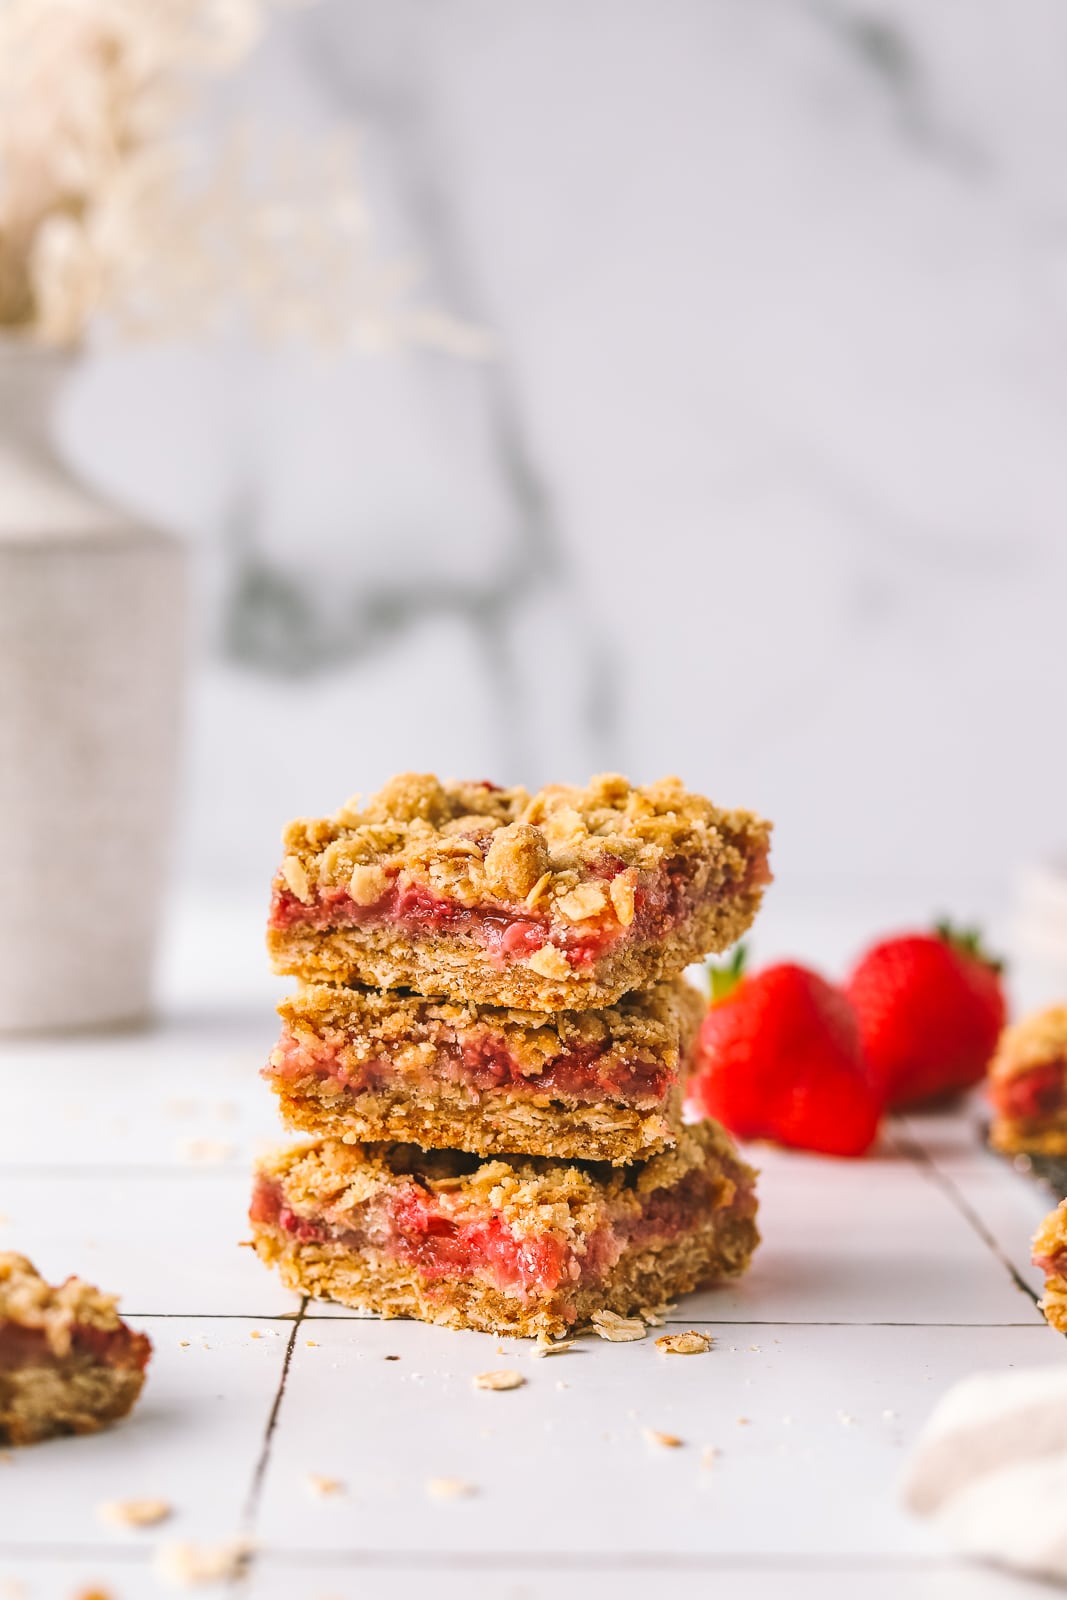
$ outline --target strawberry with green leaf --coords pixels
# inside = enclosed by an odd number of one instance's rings
[[[1007,1016],[1000,963],[987,954],[975,929],[957,929],[943,920],[932,933],[907,934],[883,940],[868,950],[854,967],[844,986],[857,1014],[866,1059],[888,1105],[911,1104],[957,1092],[983,1079]]]
[[[718,1120],[741,1139],[769,1139],[780,1144],[838,1156],[860,1156],[868,1150],[877,1136],[881,1105],[864,1061],[855,1014],[844,994],[813,971],[793,963],[776,964],[748,977],[742,946],[725,967],[710,967],[712,1003],[701,1029],[690,1093],[693,1108]]]

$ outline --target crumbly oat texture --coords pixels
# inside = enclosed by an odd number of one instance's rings
[[[1051,1326],[1067,1335],[1067,1199],[1045,1218],[1033,1241],[1033,1261],[1046,1273],[1045,1294],[1040,1307]]]
[[[140,1394],[151,1347],[146,1335],[132,1332],[117,1314],[116,1300],[74,1277],[55,1288],[47,1283],[24,1256],[0,1252],[0,1443],[24,1445],[59,1434],[89,1433],[127,1414]]]
[[[364,806],[353,800],[333,818],[295,821],[285,830],[285,854],[275,881],[268,944],[275,970],[315,981],[352,982],[538,1011],[609,1006],[625,993],[677,975],[690,962],[732,944],[750,926],[768,879],[769,824],[745,811],[723,811],[672,779],[637,788],[615,774],[594,779],[586,788],[553,786],[536,793],[472,783],[442,783],[431,775],[406,774],[394,779]]]
[[[264,1075],[275,1089],[286,1125],[307,1133],[354,1142],[386,1141],[491,1154],[523,1153],[620,1163],[646,1158],[674,1144],[680,1129],[685,1070],[707,1002],[682,979],[624,998],[611,1008],[552,1015],[428,999],[400,992],[316,984],[303,986],[278,1006],[285,1028]],[[512,1081],[496,1084],[504,1063]],[[566,1078],[558,1076],[561,1062],[570,1070]]]
[[[393,1317],[410,1317],[455,1327],[531,1337],[558,1336],[608,1313],[627,1318],[704,1284],[743,1272],[758,1242],[752,1174],[718,1124],[707,1122],[686,1129],[674,1150],[620,1169],[599,1163],[568,1163],[532,1157],[485,1161],[453,1151],[425,1151],[398,1145],[352,1146],[329,1140],[278,1154],[260,1164],[251,1221],[255,1249],[292,1290]],[[552,1280],[509,1281],[482,1269],[483,1255],[464,1266],[432,1254],[432,1242],[444,1231],[460,1243],[468,1223],[479,1236],[516,1243],[525,1261],[553,1254],[562,1267]],[[384,1207],[408,1208],[413,1192],[434,1216],[429,1225],[407,1223],[401,1251],[391,1241]],[[665,1221],[673,1203],[686,1208]]]
[[[990,1144],[1004,1153],[1067,1157],[1067,1005],[1058,1005],[1029,1016],[1004,1030],[989,1070],[989,1094],[995,1113],[990,1129]],[[1043,1079],[1040,1090],[1028,1098],[1024,1093],[1026,1082],[1035,1083]]]

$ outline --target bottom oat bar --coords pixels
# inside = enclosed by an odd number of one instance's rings
[[[1046,1274],[1045,1295],[1040,1306],[1049,1323],[1059,1331],[1067,1334],[1067,1201],[1064,1201],[1046,1217],[1033,1240],[1033,1263]]]
[[[151,1349],[147,1335],[133,1332],[116,1313],[115,1300],[74,1277],[55,1288],[46,1283],[25,1256],[0,1252],[0,1443],[24,1445],[56,1435],[90,1433],[127,1414],[140,1394]]]
[[[332,1139],[284,1151],[260,1163],[250,1215],[255,1248],[264,1261],[277,1266],[288,1288],[382,1314],[521,1336],[558,1335],[604,1310],[626,1316],[745,1269],[757,1244],[755,1178],[719,1125],[709,1121],[683,1130],[675,1149],[625,1168],[531,1157],[484,1161],[473,1155],[394,1144],[349,1145]]]
[[[1004,1030],[990,1069],[988,1093],[995,1112],[989,1139],[994,1148],[1008,1154],[1067,1156],[1067,1006],[1060,1005],[1035,1014]]]
[[[285,1123],[309,1135],[356,1141],[399,1142],[492,1155],[519,1152],[560,1158],[625,1162],[648,1157],[673,1145],[681,1125],[682,1092],[691,1049],[706,1007],[704,997],[682,979],[628,996],[608,1009],[547,1014],[465,1004],[355,986],[304,985],[280,1004],[283,1032],[263,1074],[277,1093]]]

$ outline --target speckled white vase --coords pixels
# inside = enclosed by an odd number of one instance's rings
[[[71,358],[0,338],[0,1032],[75,1029],[131,1022],[148,1015],[174,807],[183,672],[186,592],[184,551],[177,541],[134,521],[80,484],[49,443],[52,407]]]

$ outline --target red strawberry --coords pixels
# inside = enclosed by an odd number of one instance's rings
[[[767,1138],[785,1145],[841,1156],[862,1156],[876,1137],[881,1108],[863,1060],[855,1015],[843,994],[813,971],[794,964],[775,965],[751,977],[742,975],[743,954],[739,953],[729,968],[712,972],[712,1005],[702,1025],[690,1095],[697,1109],[723,1122],[734,1134],[746,1139]]]
[[[955,931],[946,923],[941,923],[934,934],[904,935],[878,943],[859,960],[844,987],[856,1010],[866,1057],[874,1078],[889,1105],[912,1103],[960,1090],[983,1078],[1005,1021],[1006,1007],[999,966],[983,951],[976,931]]]

